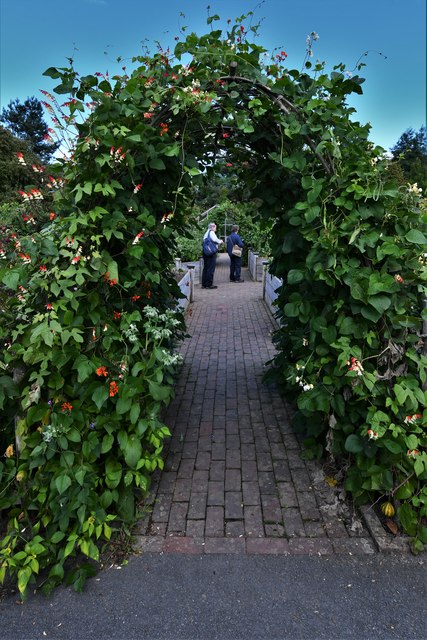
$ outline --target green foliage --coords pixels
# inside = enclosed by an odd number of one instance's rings
[[[405,180],[411,184],[416,184],[419,189],[420,187],[425,195],[427,188],[427,147],[426,128],[422,126],[417,133],[411,128],[406,130],[399,139],[396,144],[391,150],[393,155],[392,165],[397,165],[403,173]]]

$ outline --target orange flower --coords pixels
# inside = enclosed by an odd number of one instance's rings
[[[61,408],[63,412],[70,411],[71,411],[73,407],[72,406],[70,403],[66,402],[64,402]]]
[[[116,382],[115,381],[111,381],[109,387],[109,395],[110,397],[114,397],[118,392],[118,386]]]
[[[4,455],[8,458],[12,457],[14,454],[14,445],[12,444],[7,447],[7,448]]]
[[[99,376],[103,376],[107,377],[108,376],[108,372],[105,366],[99,366],[101,367],[97,368],[96,373]]]
[[[131,300],[135,302],[136,301],[139,299],[140,299],[141,296],[139,295],[135,295],[131,297]]]
[[[115,320],[119,320],[121,317],[121,313],[116,311],[114,311],[113,314],[113,316]]]

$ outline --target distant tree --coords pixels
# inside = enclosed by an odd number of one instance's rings
[[[48,163],[53,154],[59,145],[48,140],[49,136],[48,126],[43,118],[43,108],[41,102],[35,97],[29,97],[23,104],[17,99],[10,101],[8,107],[3,109],[0,120],[8,130],[17,137],[27,142],[32,150],[43,163]]]
[[[415,183],[422,188],[425,195],[427,188],[427,145],[426,128],[422,126],[418,132],[411,128],[407,129],[401,136],[395,145],[391,149],[393,156],[392,163],[398,165],[402,172],[405,180],[411,183]]]
[[[0,204],[17,202],[21,200],[19,194],[19,190],[23,190],[29,185],[34,185],[36,181],[36,177],[31,165],[40,163],[40,159],[31,150],[28,143],[19,139],[4,127],[0,126]],[[26,159],[26,164],[23,164],[18,161],[18,153],[23,153]]]

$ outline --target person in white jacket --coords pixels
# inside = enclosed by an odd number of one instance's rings
[[[208,228],[203,237],[203,241],[209,237],[211,241],[217,245],[217,252],[208,255],[204,250],[203,254],[204,264],[202,274],[202,288],[209,289],[214,289],[218,286],[213,285],[213,281],[216,264],[216,260],[218,248],[223,242],[216,234],[217,225],[214,223],[209,223]]]

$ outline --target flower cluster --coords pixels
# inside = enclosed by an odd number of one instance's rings
[[[138,341],[138,330],[135,324],[131,323],[128,328],[124,332],[125,337],[130,341],[128,342],[134,343]]]
[[[112,146],[110,150],[110,156],[112,160],[115,164],[120,163],[124,161],[126,157],[126,153],[124,152],[122,147],[118,147],[116,150],[114,146]]]
[[[113,397],[118,393],[119,389],[117,384],[115,381],[111,381],[109,385],[109,396],[112,397]]]
[[[409,415],[405,417],[404,422],[407,424],[412,424],[422,418],[422,415],[417,413],[418,414]]]
[[[304,392],[308,391],[314,388],[314,386],[312,383],[308,383],[304,378],[303,375],[297,375],[295,378],[295,382],[297,382],[299,386],[303,389]],[[305,366],[301,364],[297,363],[295,367],[298,372],[304,372]]]
[[[419,196],[422,195],[422,188],[418,187],[417,183],[413,183],[415,184],[409,185],[408,190],[409,193],[414,194]]]
[[[132,243],[134,245],[138,244],[140,240],[144,235],[144,230],[143,230],[137,234],[133,240]]]
[[[354,371],[360,376],[364,373],[364,369],[362,365],[359,360],[358,361],[355,357],[351,357],[350,361],[347,361],[348,369],[350,371]]]
[[[26,202],[36,200],[43,200],[44,198],[43,194],[42,193],[39,189],[33,188],[28,192],[27,192],[20,190],[19,193],[22,197],[25,203]]]
[[[419,454],[420,456],[420,451],[416,449],[412,449],[414,450],[408,450],[407,452],[407,456],[412,458],[416,458]]]
[[[379,433],[371,429],[370,428],[367,432],[368,437],[373,440],[377,440],[379,436]]]

